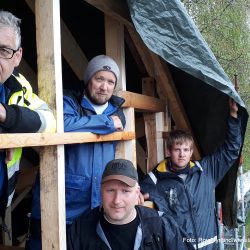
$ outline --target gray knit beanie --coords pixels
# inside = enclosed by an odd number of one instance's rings
[[[98,55],[90,60],[85,71],[83,80],[84,80],[85,85],[87,85],[89,80],[96,72],[101,71],[108,71],[112,72],[115,75],[116,79],[116,83],[119,78],[120,73],[119,68],[117,64],[111,57],[104,55]]]

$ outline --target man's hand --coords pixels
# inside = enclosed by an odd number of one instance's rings
[[[144,205],[144,202],[149,199],[149,194],[147,193],[144,194],[140,193],[139,196],[138,201],[138,205]]]
[[[138,205],[142,205],[150,208],[155,208],[155,206],[154,202],[149,200],[149,193],[145,193],[145,194],[140,193],[139,196],[138,201]]]
[[[0,122],[5,122],[6,118],[6,110],[2,104],[0,102]]]
[[[117,131],[122,131],[123,130],[123,126],[121,121],[119,117],[114,115],[110,116],[114,123],[114,127],[115,127]]]
[[[232,117],[237,118],[238,116],[237,111],[238,113],[238,107],[236,102],[231,98],[229,98],[229,102],[230,114]]]

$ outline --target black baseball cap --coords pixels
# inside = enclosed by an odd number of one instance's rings
[[[115,159],[113,160],[112,160],[107,164],[103,173],[102,179],[102,183],[103,183],[110,180],[119,180],[127,184],[128,186],[133,187],[138,183],[138,174],[136,169],[131,161],[124,159]]]

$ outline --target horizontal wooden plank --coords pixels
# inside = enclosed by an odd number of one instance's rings
[[[24,248],[23,247],[11,246],[0,245],[0,249],[3,250],[24,250]]]
[[[166,106],[165,102],[157,98],[144,95],[131,92],[127,91],[119,91],[118,94],[118,96],[123,97],[125,100],[125,104],[124,102],[123,107],[134,107],[134,108],[144,112],[165,112],[166,108]]]
[[[42,146],[57,145],[70,144],[79,143],[96,142],[111,141],[124,140],[128,140],[135,139],[135,132],[116,132],[106,135],[98,135],[88,132],[69,132],[65,133],[36,133],[14,134],[0,134],[0,142],[1,140],[0,149],[9,148],[25,147],[34,146]]]

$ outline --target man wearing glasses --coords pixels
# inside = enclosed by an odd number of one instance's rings
[[[33,93],[32,88],[28,81],[20,74],[14,70],[19,64],[22,58],[21,37],[20,26],[21,20],[10,13],[6,11],[0,10],[0,133],[23,133],[46,132],[54,132],[56,124],[52,111],[48,107],[46,103]],[[14,149],[0,150],[0,215],[3,220],[3,228],[7,231],[4,221],[6,207],[10,205],[14,194],[17,177],[19,170],[19,165],[22,152],[22,148],[18,148]]]

